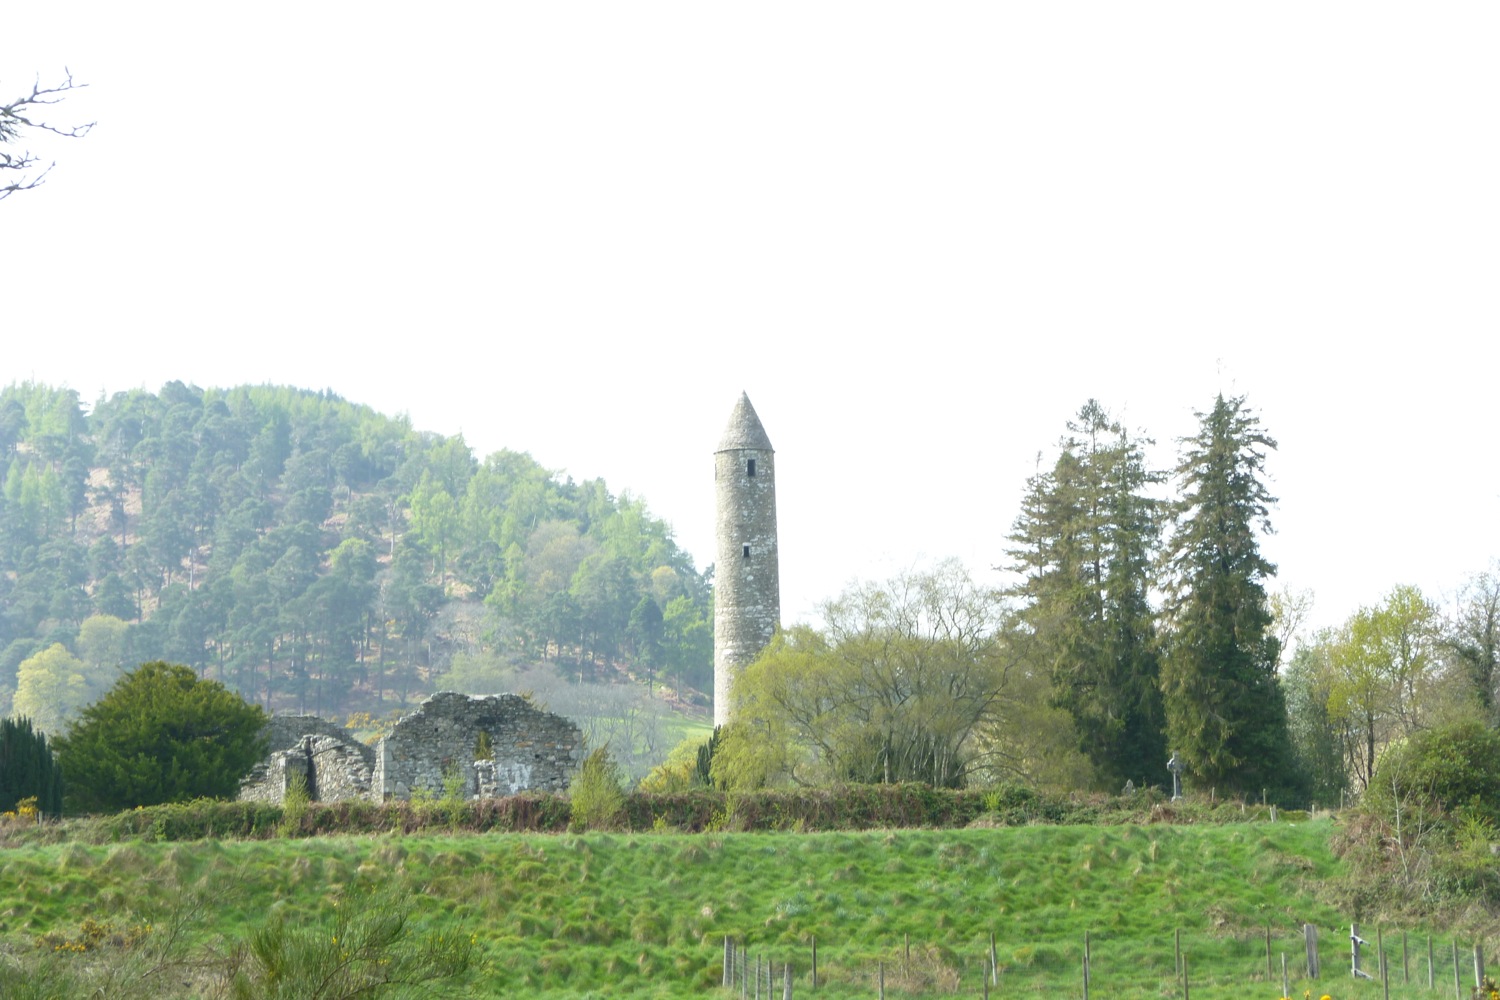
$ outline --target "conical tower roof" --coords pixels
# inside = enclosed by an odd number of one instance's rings
[[[774,451],[768,436],[755,411],[746,393],[743,391],[731,415],[716,452],[750,449],[768,451]]]

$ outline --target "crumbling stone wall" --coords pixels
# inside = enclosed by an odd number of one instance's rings
[[[515,694],[475,697],[446,692],[432,696],[372,748],[358,741],[349,730],[314,716],[285,716],[273,718],[267,728],[270,753],[241,783],[240,799],[281,803],[295,774],[304,778],[311,799],[328,803],[349,799],[408,799],[416,789],[438,796],[445,794],[444,778],[450,769],[463,777],[463,794],[468,797],[496,797],[528,790],[565,790],[582,757],[583,737],[578,727],[566,718],[537,709]],[[475,760],[482,732],[487,739],[494,758]]]
[[[371,780],[376,757],[374,749],[360,742],[349,730],[315,716],[274,716],[265,728],[270,755],[241,782],[240,799],[281,803],[295,775],[301,775],[311,799],[324,802],[370,798]]]
[[[405,799],[418,789],[440,796],[444,793],[444,773],[450,768],[463,777],[465,796],[509,795],[524,790],[565,790],[582,755],[583,735],[576,725],[563,717],[537,709],[517,695],[470,696],[442,691],[423,703],[415,713],[402,719],[390,734],[377,745],[373,787],[376,797]],[[475,761],[481,733],[486,734],[493,751],[493,761]]]

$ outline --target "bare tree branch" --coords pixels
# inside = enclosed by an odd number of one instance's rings
[[[19,142],[27,130],[50,133],[67,138],[79,138],[88,134],[96,122],[73,126],[57,126],[40,117],[48,106],[60,103],[70,91],[87,86],[75,82],[70,72],[65,70],[65,80],[54,86],[43,87],[37,78],[29,94],[24,94],[10,103],[0,104],[0,145]],[[15,171],[19,175],[13,180],[0,180],[0,201],[16,192],[29,190],[42,184],[55,163],[50,163],[35,173],[24,173],[37,167],[40,160],[27,149],[19,153],[0,152],[0,171]]]

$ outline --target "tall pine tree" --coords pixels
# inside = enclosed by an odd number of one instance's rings
[[[1182,441],[1175,529],[1168,551],[1169,582],[1165,617],[1170,631],[1161,673],[1169,742],[1197,783],[1254,795],[1267,788],[1287,798],[1296,780],[1290,766],[1284,696],[1276,675],[1279,648],[1263,583],[1276,569],[1261,553],[1256,532],[1270,532],[1269,508],[1275,501],[1263,482],[1267,452],[1276,447],[1242,397],[1226,399],[1220,393],[1210,413],[1199,413],[1200,432]]]
[[[1053,469],[1032,478],[1012,535],[1011,567],[1024,578],[1011,593],[1022,600],[1021,618],[1035,658],[1049,670],[1055,704],[1073,715],[1081,749],[1095,765],[1102,780],[1114,786],[1128,779],[1145,782],[1158,773],[1166,759],[1152,608],[1149,603],[1152,563],[1159,546],[1158,503],[1146,491],[1162,477],[1147,468],[1141,446],[1092,399],[1070,423]]]

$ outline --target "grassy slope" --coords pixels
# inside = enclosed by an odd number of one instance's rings
[[[964,994],[979,995],[978,961],[995,932],[1006,991],[1074,995],[1083,931],[1093,935],[1094,996],[1170,996],[1174,989],[1172,932],[1181,926],[1193,973],[1193,996],[1279,996],[1279,985],[1264,982],[1264,928],[1269,924],[1294,968],[1304,920],[1324,928],[1324,991],[1348,997],[1338,926],[1348,920],[1317,896],[1317,881],[1334,872],[1326,822],[1216,826],[1054,827],[812,834],[517,835],[339,838],[293,841],[26,847],[0,853],[0,940],[19,945],[46,931],[74,929],[85,916],[125,923],[208,878],[216,898],[203,938],[240,938],[277,910],[296,922],[325,920],[333,901],[352,885],[401,873],[420,889],[418,922],[476,936],[486,961],[475,995],[699,996],[718,981],[724,933],[747,941],[753,953],[794,960],[805,978],[809,937],[816,935],[826,996],[868,996],[874,961],[886,960],[893,996],[901,967],[903,934],[911,938],[915,984],[924,992],[960,979]]]

